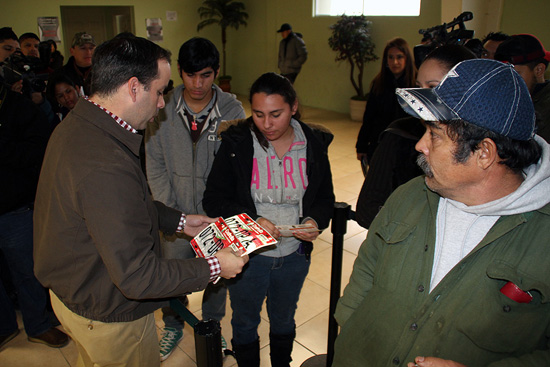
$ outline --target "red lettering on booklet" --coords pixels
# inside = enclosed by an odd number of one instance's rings
[[[530,303],[533,297],[530,293],[522,290],[515,284],[512,282],[507,282],[500,290],[500,292],[512,300],[518,303]]]

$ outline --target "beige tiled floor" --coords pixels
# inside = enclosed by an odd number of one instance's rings
[[[332,250],[332,235],[329,228],[323,232],[315,242],[311,267],[301,294],[296,317],[297,335],[292,356],[292,367],[299,366],[308,358],[317,354],[326,353],[327,343],[329,297]],[[360,123],[351,121],[346,115],[319,109],[304,107],[302,111],[302,119],[307,122],[319,123],[329,128],[335,136],[329,151],[336,197],[337,201],[346,202],[354,206],[364,178],[356,158],[354,148]],[[13,340],[0,349],[0,366],[5,367],[25,366],[30,367],[39,366],[58,367],[75,366],[77,355],[75,346],[73,342],[61,349],[54,349],[41,345],[28,342],[19,317],[22,332]],[[358,249],[367,232],[354,222],[349,221],[344,246],[342,285],[347,284]],[[161,366],[196,367],[195,359],[193,329],[187,324],[184,331],[185,336],[178,347]],[[262,322],[259,329],[261,344],[261,367],[270,366],[268,341],[269,325],[265,308],[262,312]],[[222,333],[228,342],[231,338],[231,327],[230,323],[231,311],[228,301],[227,314],[222,323]],[[190,310],[200,319],[201,292],[190,296]],[[237,366],[233,357],[226,357],[223,366]],[[156,316],[158,328],[162,327],[161,315],[157,310]],[[245,108],[249,116],[249,107],[245,101]]]

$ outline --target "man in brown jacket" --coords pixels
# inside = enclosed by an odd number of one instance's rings
[[[66,119],[56,129],[48,145],[37,193],[34,228],[35,234],[35,274],[42,284],[51,289],[53,307],[64,328],[75,341],[79,352],[79,365],[90,366],[159,366],[160,360],[153,311],[167,304],[163,298],[179,296],[204,289],[209,282],[221,277],[230,278],[240,272],[247,259],[236,256],[227,248],[205,259],[170,260],[160,258],[159,229],[168,233],[181,232],[193,236],[215,219],[200,215],[186,215],[151,199],[146,180],[141,168],[139,154],[142,138],[139,134],[164,106],[163,92],[170,78],[170,53],[146,39],[130,36],[121,36],[106,42],[96,49],[93,62],[92,93],[89,99],[81,99]]]

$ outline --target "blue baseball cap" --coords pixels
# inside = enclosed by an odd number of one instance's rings
[[[444,121],[461,119],[467,122],[507,137],[518,140],[528,140],[534,137],[535,129],[535,110],[527,87],[521,76],[517,73],[512,65],[489,59],[474,59],[461,62],[451,69],[436,88],[399,88],[395,90],[401,107],[409,114],[426,121]]]

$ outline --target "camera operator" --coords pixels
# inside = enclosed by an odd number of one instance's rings
[[[468,40],[473,38],[474,34],[474,30],[467,30],[464,23],[465,22],[473,19],[473,14],[470,12],[464,12],[448,23],[444,23],[441,25],[435,26],[428,29],[420,29],[419,33],[423,35],[422,43],[414,47],[414,55],[416,68],[419,68],[426,56],[437,47],[448,44],[451,45],[464,45]]]
[[[18,39],[16,35],[10,27],[4,27],[0,29],[0,84],[7,84],[5,78],[3,66],[5,61],[16,51],[19,47]],[[22,88],[22,81],[15,86],[11,85],[7,85],[15,92],[20,92]]]
[[[12,52],[8,59],[4,59],[3,72],[4,82],[13,91],[21,93],[28,98],[43,111],[47,118],[51,128],[57,124],[58,120],[52,109],[50,104],[45,97],[46,81],[49,75],[53,70],[41,61],[38,46],[40,42],[37,35],[33,33],[25,33],[18,39],[22,49]],[[17,37],[13,33],[11,37]]]
[[[48,298],[43,288],[37,280],[33,271],[33,204],[41,165],[49,134],[49,130],[42,112],[32,103],[20,93],[14,92],[2,77],[0,85],[0,160],[0,233],[0,251],[6,261],[2,266],[7,266],[10,272],[12,281],[16,291],[26,333],[29,341],[40,343],[53,347],[61,347],[67,343],[69,337],[51,325],[47,311]],[[15,310],[2,282],[0,284],[0,348],[15,337],[19,332]],[[0,28],[0,63],[4,62],[19,47],[17,37],[10,28]]]
[[[19,42],[21,50],[24,56],[38,58],[40,57],[39,53],[38,48],[40,41],[39,37],[36,34],[28,32],[30,33],[25,33],[19,37]]]

